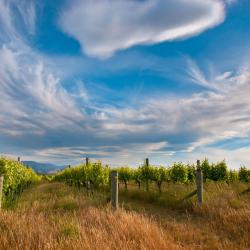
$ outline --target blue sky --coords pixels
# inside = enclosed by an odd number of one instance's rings
[[[149,157],[152,163],[167,165],[175,161],[192,162],[207,157],[213,161],[226,159],[232,169],[243,165],[250,166],[250,2],[246,0],[130,0],[59,0],[55,1],[21,0],[0,0],[0,154],[14,156],[20,155],[22,159],[56,163],[61,164],[78,163],[86,156],[112,165],[123,164],[137,165],[143,162],[143,158]]]

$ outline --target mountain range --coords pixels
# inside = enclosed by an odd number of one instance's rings
[[[22,161],[23,164],[27,166],[32,168],[35,171],[40,174],[48,174],[56,172],[65,168],[65,166],[59,166],[54,164],[48,163],[43,163],[32,161]]]

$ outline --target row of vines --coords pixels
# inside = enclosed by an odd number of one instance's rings
[[[21,193],[24,189],[30,185],[31,183],[39,181],[41,177],[36,174],[32,169],[25,166],[20,162],[5,158],[1,157],[0,160],[0,175],[4,175],[3,189],[3,193],[6,199],[7,198],[12,198],[16,195]]]
[[[139,189],[143,185],[148,192],[150,184],[154,183],[158,188],[159,192],[161,192],[163,183],[169,182],[186,184],[195,182],[196,170],[196,165],[186,165],[180,162],[179,163],[175,163],[170,167],[158,167],[145,164],[137,168],[123,167],[117,168],[119,175],[119,181],[123,183],[126,189],[127,189],[129,183],[133,183],[137,184]],[[87,187],[87,189],[91,183],[91,186],[98,189],[108,187],[110,172],[115,169],[101,164],[101,162],[95,163],[90,163],[75,167],[66,169],[55,175],[54,180],[66,182],[71,185]],[[242,166],[239,171],[228,170],[225,160],[216,164],[210,162],[206,159],[201,163],[201,167],[203,174],[204,182],[211,181],[220,181],[233,182],[237,181],[250,182],[250,170]]]

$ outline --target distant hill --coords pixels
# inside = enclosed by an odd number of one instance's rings
[[[66,167],[64,166],[59,166],[54,164],[48,163],[41,163],[33,161],[22,161],[23,164],[27,166],[32,168],[32,169],[38,173],[43,174],[47,174],[55,172],[64,168]]]

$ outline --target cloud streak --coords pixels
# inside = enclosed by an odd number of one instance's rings
[[[147,98],[132,98],[125,96],[117,90],[95,85],[87,84],[80,77],[73,78],[71,73],[57,74],[60,70],[57,65],[60,59],[47,57],[32,49],[25,39],[25,32],[16,29],[16,20],[13,16],[11,5],[0,2],[0,20],[1,24],[0,47],[0,121],[0,148],[1,152],[12,154],[16,152],[30,159],[50,160],[61,163],[77,162],[87,155],[93,158],[103,159],[109,163],[121,163],[139,164],[146,155],[153,159],[173,159],[179,154],[183,154],[189,159],[204,154],[204,148],[213,155],[213,150],[208,148],[212,143],[233,138],[249,138],[250,132],[250,103],[249,99],[250,87],[250,70],[249,61],[236,72],[228,72],[210,73],[204,72],[194,60],[188,57],[185,75],[185,80],[202,88],[197,91],[181,94],[159,93],[157,98],[149,93]],[[192,17],[194,22],[206,16],[208,9],[215,10],[210,6],[221,6],[221,21],[224,14],[223,5],[218,1],[184,1],[169,2],[171,8],[177,8],[178,3],[189,4],[190,10],[194,3],[195,9],[204,11]],[[129,1],[137,12],[144,11],[147,18],[146,23],[151,21],[152,8],[160,8],[160,2],[165,7],[165,2],[160,1]],[[110,54],[125,47],[120,45],[120,39],[126,41],[129,37],[121,37],[118,32],[116,47],[109,47],[109,40],[102,42],[102,31],[98,43],[92,45],[99,51],[97,56],[106,56],[106,45]],[[25,13],[32,13],[27,20],[23,20],[26,31],[35,34],[35,8],[31,7],[24,10],[19,9],[21,19],[25,19]],[[132,7],[126,5],[124,1],[105,1],[97,3],[101,17],[106,15],[105,6],[113,2],[112,8],[122,5],[125,9],[124,16],[128,15],[128,9]],[[156,67],[163,76],[165,65],[161,58],[143,58],[146,68]],[[105,65],[107,71],[122,71],[128,67],[126,62],[115,63],[110,59]],[[168,23],[155,29],[149,25],[149,34],[151,28],[158,32],[165,32],[165,28],[182,25],[183,20],[189,21],[189,14],[179,23],[172,25],[169,18]],[[91,71],[97,70],[91,58],[86,60],[71,58],[71,62],[77,63],[79,68],[85,63],[91,62]],[[132,61],[132,67],[140,67],[141,57],[134,56],[126,59]],[[61,71],[70,72],[69,66],[70,60],[65,59],[58,65],[63,66]],[[108,101],[103,93],[118,97],[115,102]],[[217,150],[216,158],[221,152],[221,158],[227,157],[229,153],[224,150]],[[141,22],[137,22],[131,32],[136,34]],[[87,4],[91,11],[93,1],[86,1],[81,4]],[[241,155],[250,149],[246,147],[238,150]],[[65,88],[65,78],[71,78],[67,84],[71,87]],[[195,33],[183,34],[182,38]],[[116,22],[123,22],[122,16]],[[98,61],[99,69],[103,65]],[[236,162],[232,156],[229,160]],[[97,23],[103,21],[97,19]],[[145,31],[145,25],[141,31]],[[102,50],[104,44],[104,55]]]
[[[161,42],[187,38],[198,34],[223,22],[225,15],[224,3],[219,0],[208,0],[204,1],[194,0],[148,0],[144,1],[110,0],[99,0],[95,1],[87,0],[84,1],[74,0],[67,9],[62,12],[59,22],[60,26],[64,32],[78,40],[82,47],[82,49],[87,55],[95,57],[104,58],[110,57],[117,51],[129,48],[136,45],[147,44],[153,44]]]

